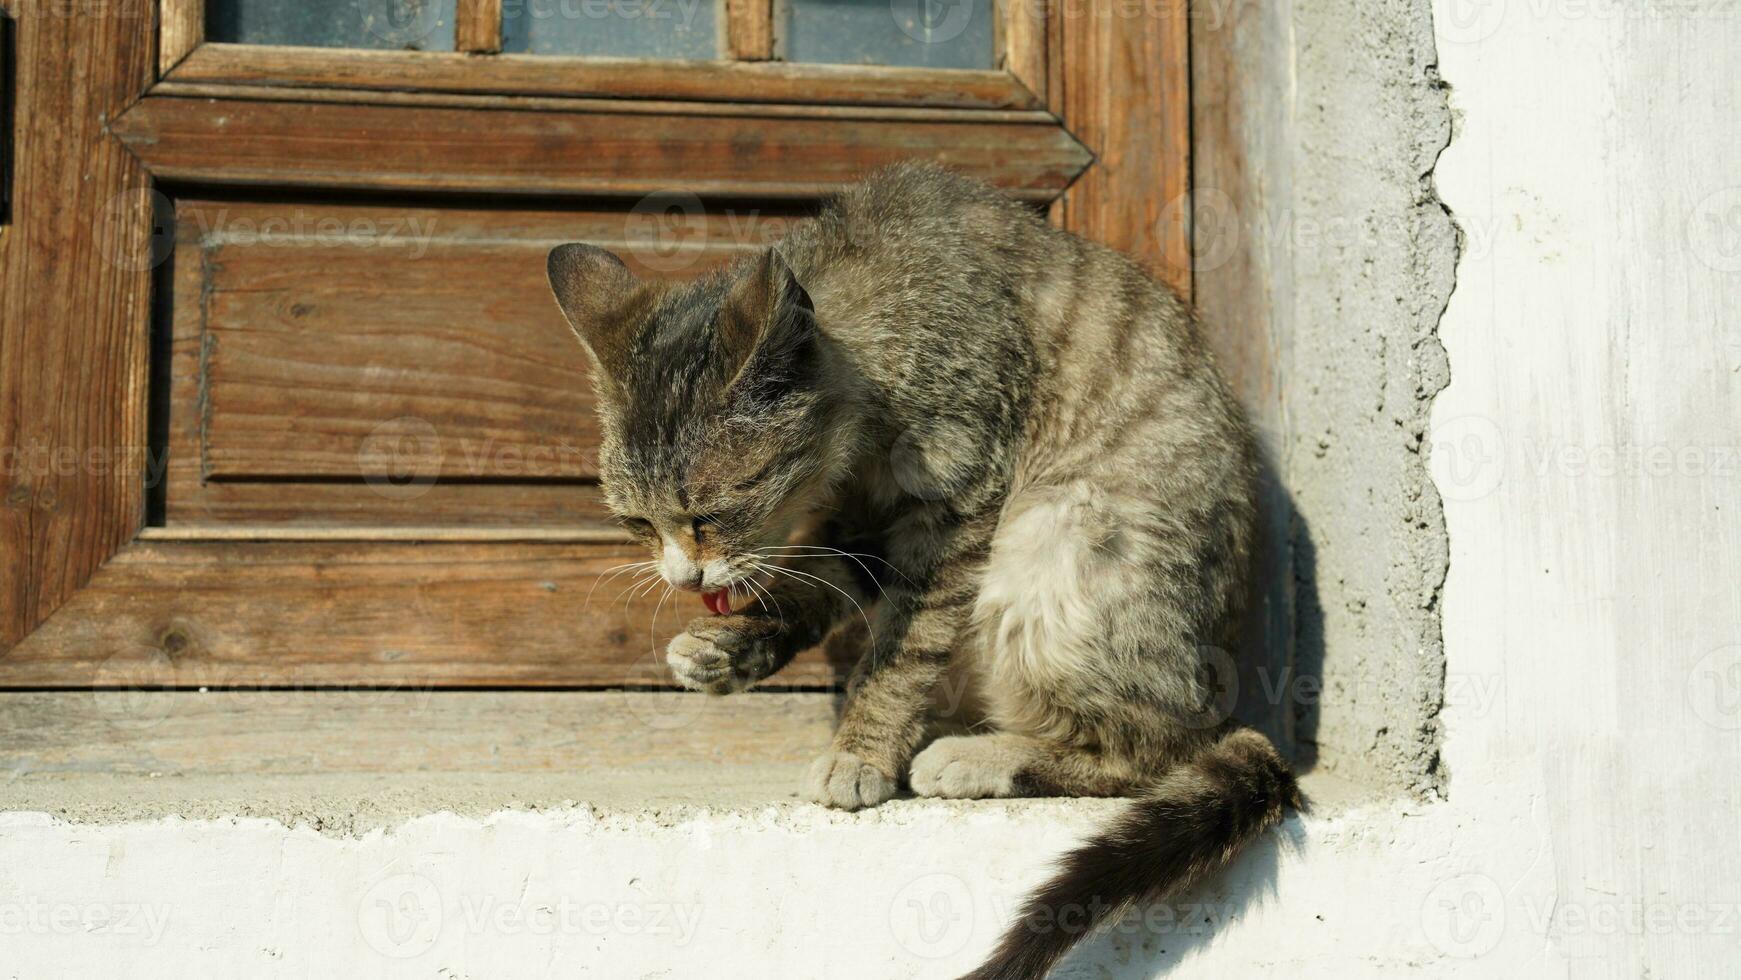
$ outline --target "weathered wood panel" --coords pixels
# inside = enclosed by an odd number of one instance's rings
[[[1091,159],[1083,146],[1043,113],[1029,120],[980,122],[957,115],[914,118],[820,112],[813,118],[639,112],[489,110],[403,105],[196,99],[152,96],[140,101],[112,125],[116,134],[158,177],[217,184],[545,194],[643,195],[676,189],[706,196],[808,199],[837,190],[878,166],[912,158],[930,158],[994,182],[1019,198],[1048,202],[1058,195]]]
[[[1290,699],[1275,697],[1273,677],[1319,676],[1322,665],[1297,661],[1295,628],[1296,514],[1281,472],[1288,441],[1281,380],[1293,334],[1291,294],[1292,259],[1286,238],[1265,234],[1266,216],[1287,211],[1292,191],[1290,104],[1273,96],[1286,86],[1291,56],[1288,12],[1256,0],[1242,0],[1192,19],[1192,221],[1193,297],[1207,326],[1206,336],[1243,407],[1258,431],[1263,460],[1260,482],[1260,511],[1263,528],[1256,563],[1257,595],[1248,607],[1240,658],[1238,716],[1263,726],[1287,754],[1296,750],[1297,710]]]
[[[468,480],[595,477],[596,419],[583,357],[544,285],[543,247],[433,244],[421,257],[365,244],[321,248],[219,247],[208,252],[204,337],[204,468],[209,479],[326,476]]]
[[[555,212],[345,204],[195,200],[179,201],[172,306],[170,437],[166,515],[170,523],[278,522],[413,525],[597,525],[604,512],[596,487],[557,485],[595,478],[596,423],[585,359],[547,292],[543,256],[557,242],[581,239],[612,247],[647,277],[687,277],[779,237],[791,217],[780,212],[707,210],[684,198],[668,210]]]
[[[181,463],[171,450],[164,520],[170,528],[217,530],[224,527],[261,525],[342,530],[360,537],[370,528],[527,528],[583,530],[614,529],[597,484],[385,482],[367,479],[325,482],[219,481],[199,483],[196,457]]]
[[[494,54],[500,51],[502,46],[503,0],[458,0],[456,8],[455,43],[457,51],[474,54]]]
[[[647,557],[639,546],[536,542],[402,542],[142,541],[123,549],[55,615],[0,662],[0,686],[128,686],[169,683],[175,686],[348,685],[668,686],[663,650],[668,639],[705,609],[693,595],[675,594],[661,605],[662,586],[640,596],[627,575],[600,585],[613,566]],[[780,674],[777,684],[830,684],[836,674],[814,650]],[[135,666],[153,663],[142,682]]]
[[[161,27],[158,42],[158,64],[160,73],[166,74],[203,43],[205,30],[204,15],[205,0],[158,0]]]
[[[1000,58],[1003,68],[1012,74],[1033,96],[1037,104],[1046,104],[1049,87],[1048,21],[1053,5],[1022,0],[1000,0],[997,4]]]
[[[726,27],[727,48],[731,57],[739,61],[766,61],[772,59],[775,53],[774,0],[725,0],[727,16]]]
[[[1049,28],[1058,35],[1063,78],[1050,94],[1053,107],[1070,131],[1093,151],[1097,161],[1065,194],[1061,216],[1067,228],[1130,255],[1189,299],[1191,292],[1190,229],[1190,22],[1186,0],[1168,0],[1151,4],[1061,5],[1054,13]]]
[[[456,53],[327,49],[207,43],[198,47],[167,77],[180,82],[241,83],[265,87],[312,87],[514,95],[849,105],[914,106],[981,109],[1043,109],[1043,104],[1007,72],[739,61],[685,62],[622,58],[572,58],[503,54],[479,59]]]
[[[0,721],[0,771],[134,774],[275,776],[353,773],[568,773],[646,765],[773,763],[806,764],[828,746],[833,724],[832,700],[826,693],[754,693],[728,699],[676,691],[552,692],[441,692],[419,687],[332,691],[249,688],[202,692],[131,690],[6,694]],[[141,657],[129,681],[138,688],[148,686],[159,661]]]
[[[155,5],[139,5],[138,16],[67,15],[33,4],[8,6],[20,19],[15,28],[12,198],[9,223],[0,229],[0,454],[0,651],[13,644],[66,600],[133,531],[142,515],[147,323],[153,204],[143,169],[105,132],[105,124],[138,96],[155,74]]]

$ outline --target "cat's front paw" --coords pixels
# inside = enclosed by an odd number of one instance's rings
[[[776,661],[771,628],[763,621],[747,615],[699,617],[668,644],[666,658],[677,681],[684,687],[719,695],[741,691],[772,673]]]
[[[812,801],[836,808],[851,810],[877,805],[894,796],[897,780],[851,752],[829,750],[816,760],[809,771],[806,781],[806,794]]]

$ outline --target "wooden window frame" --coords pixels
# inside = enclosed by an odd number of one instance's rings
[[[668,682],[646,632],[650,602],[576,613],[571,588],[613,562],[614,534],[501,529],[145,528],[153,272],[103,259],[152,247],[151,209],[114,205],[150,196],[153,185],[634,196],[677,185],[731,198],[806,198],[830,192],[889,159],[925,155],[998,180],[1011,194],[1050,206],[1056,222],[1125,250],[1189,294],[1189,30],[1185,0],[1165,0],[1165,14],[1120,21],[1046,3],[1044,19],[1023,15],[1017,0],[999,3],[1002,68],[983,71],[796,65],[767,60],[755,4],[732,8],[730,40],[741,61],[675,63],[479,54],[500,46],[482,21],[489,3],[463,4],[459,53],[364,52],[206,43],[203,0],[160,0],[151,17],[34,18],[18,49],[19,94],[38,108],[17,160],[13,226],[0,230],[0,347],[33,354],[0,366],[0,445],[104,464],[41,472],[0,470],[0,551],[9,575],[0,589],[0,687],[244,684],[366,684],[659,685]],[[490,110],[498,121],[563,127],[564,140],[491,141],[486,154],[432,150],[428,135],[469,110]],[[373,167],[352,166],[294,131],[331,132],[348,127],[371,134]],[[833,682],[842,668],[817,651],[780,675],[786,686]],[[46,268],[31,262],[25,248],[58,255]]]

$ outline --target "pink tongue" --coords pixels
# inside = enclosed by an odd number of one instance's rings
[[[730,601],[729,590],[722,589],[701,593],[702,601],[714,614],[724,615],[730,613]]]

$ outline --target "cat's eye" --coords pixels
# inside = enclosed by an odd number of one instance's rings
[[[712,516],[696,516],[692,521],[692,532],[696,540],[701,540],[705,535],[714,531],[717,527],[717,521]]]
[[[630,533],[639,537],[652,537],[655,533],[654,526],[647,520],[635,517],[625,517],[619,519],[620,525]]]

